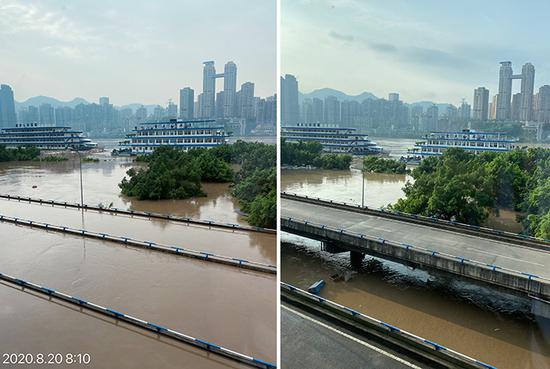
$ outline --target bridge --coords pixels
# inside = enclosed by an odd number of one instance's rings
[[[550,301],[550,245],[548,241],[477,227],[403,214],[363,208],[352,205],[287,194],[283,194],[281,201],[281,230],[316,240],[322,241],[326,250],[334,253],[350,251],[352,265],[360,265],[364,256],[367,254],[419,268],[457,275],[475,281],[533,298],[537,305],[536,310],[544,316],[548,316],[548,305],[543,301]]]

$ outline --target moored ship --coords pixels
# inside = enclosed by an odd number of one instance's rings
[[[369,155],[382,153],[383,149],[374,142],[368,139],[368,135],[359,133],[355,128],[330,126],[318,124],[299,124],[294,126],[285,126],[281,127],[281,136],[288,142],[294,143],[301,142],[316,141],[321,144],[324,152],[358,155]]]
[[[83,151],[95,148],[98,145],[85,137],[82,131],[75,130],[70,127],[46,126],[39,125],[38,123],[30,123],[28,124],[17,124],[13,127],[4,128],[0,130],[0,145],[11,148],[24,147],[35,147],[41,150],[74,150]]]

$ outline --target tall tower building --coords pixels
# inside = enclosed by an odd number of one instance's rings
[[[520,93],[515,93],[517,94],[513,94],[512,98],[510,119],[513,121],[519,121],[520,119],[521,110],[522,98],[522,94]]]
[[[180,89],[180,111],[179,118],[189,120],[194,118],[194,90],[188,87]]]
[[[234,62],[230,61],[225,64],[224,71],[224,77],[223,112],[223,116],[227,118],[235,116],[236,108],[236,95],[237,73],[237,67]]]
[[[240,114],[241,118],[250,119],[254,118],[255,114],[254,113],[255,108],[254,99],[254,83],[250,82],[247,82],[241,85],[240,96]]]
[[[521,104],[519,117],[521,121],[531,121],[533,117],[533,98],[534,88],[535,70],[534,66],[530,63],[525,63],[522,68],[521,81]]]
[[[108,105],[109,105],[109,97],[100,97],[99,100],[99,105],[103,106]]]
[[[479,87],[474,90],[473,110],[472,119],[478,121],[488,121],[489,105],[489,90],[484,87]]]
[[[293,75],[287,74],[280,79],[281,87],[281,123],[284,125],[294,125],[298,123],[299,119],[298,89],[298,83],[296,79]]]
[[[215,113],[215,95],[216,77],[216,73],[215,66],[213,61],[205,61],[203,69],[203,91],[201,101],[201,117],[206,118],[210,118],[214,117]]]
[[[13,127],[15,126],[17,122],[15,110],[15,104],[12,90],[10,86],[3,84],[0,87],[0,128]]]
[[[539,88],[538,101],[537,122],[550,123],[550,85],[544,85]]]
[[[324,103],[324,120],[327,124],[334,125],[339,124],[341,119],[341,114],[340,110],[341,106],[340,101],[334,96],[330,95],[325,98]]]
[[[512,64],[510,61],[500,62],[501,65],[499,73],[499,86],[496,110],[496,120],[506,120],[510,119],[511,115],[511,104],[512,82],[513,75]]]
[[[41,104],[39,108],[40,120],[41,125],[48,126],[54,126],[55,124],[55,120],[54,109],[51,104],[44,103],[42,104]]]

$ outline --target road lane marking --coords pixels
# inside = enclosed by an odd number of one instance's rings
[[[411,368],[418,369],[423,369],[397,356],[390,353],[370,344],[350,335],[328,325],[312,318],[299,312],[285,306],[281,304],[281,308],[293,313],[298,316],[320,326],[340,335],[355,342],[368,348],[376,352],[386,356],[407,366]]]
[[[520,262],[535,265],[544,267],[545,265],[543,264],[526,261],[516,258],[518,257],[513,257],[502,255],[500,254],[487,252],[483,250],[474,248],[468,247],[467,250],[474,250],[474,251],[493,256],[500,257],[516,261],[516,262]]]

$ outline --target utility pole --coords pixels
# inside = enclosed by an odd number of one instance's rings
[[[362,179],[362,202],[361,200],[362,208],[366,207],[365,206],[364,202],[365,198],[365,175],[363,169],[361,169]]]

